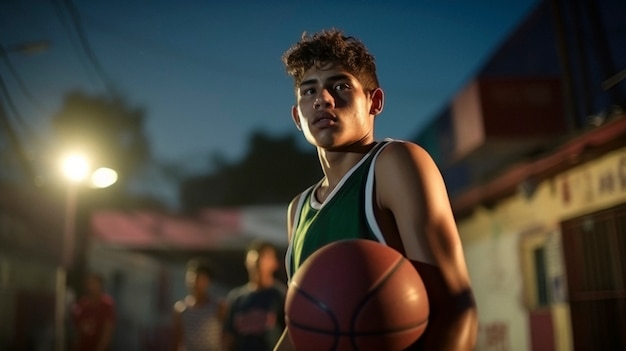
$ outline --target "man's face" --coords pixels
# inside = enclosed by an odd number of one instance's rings
[[[266,248],[260,251],[251,251],[247,253],[246,260],[246,265],[249,270],[253,270],[258,272],[261,274],[273,274],[278,268],[278,262],[277,258],[276,253],[272,248]]]
[[[194,292],[203,293],[207,291],[209,287],[210,283],[210,279],[206,274],[193,272],[194,271],[190,271],[186,273],[186,278],[187,284],[190,290]]]
[[[312,66],[304,75],[301,84],[296,88],[297,105],[293,107],[292,114],[294,121],[303,132],[307,140],[314,145],[331,151],[335,148],[348,146],[361,142],[369,142],[373,140],[374,115],[378,114],[382,109],[382,90],[378,89],[371,93],[366,93],[356,77],[340,66],[330,63],[320,67]]]
[[[87,294],[94,295],[101,293],[102,289],[102,285],[100,280],[98,278],[91,276],[87,277],[85,284]]]

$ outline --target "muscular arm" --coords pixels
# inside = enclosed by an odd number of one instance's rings
[[[477,315],[461,244],[443,180],[437,167],[429,155],[417,145],[409,143],[393,143],[383,150],[376,165],[376,194],[378,207],[392,214],[406,255],[410,260],[420,262],[415,264],[423,279],[428,291],[431,308],[431,320],[422,341],[425,350],[472,350],[475,344],[477,329]]]

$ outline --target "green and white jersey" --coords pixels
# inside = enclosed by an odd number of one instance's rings
[[[314,195],[321,182],[310,187],[302,193],[297,204],[293,226],[293,234],[286,253],[286,267],[289,277],[293,275],[300,265],[315,251],[325,245],[338,240],[349,239],[370,239],[386,244],[385,240],[374,215],[373,201],[374,187],[374,169],[375,161],[381,150],[393,140],[385,139],[369,151],[342,179],[328,196],[324,203],[320,203],[316,200]]]

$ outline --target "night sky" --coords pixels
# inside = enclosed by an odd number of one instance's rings
[[[231,160],[237,160],[247,149],[247,137],[253,129],[279,135],[296,132],[290,116],[290,108],[294,101],[291,79],[285,73],[279,56],[299,39],[303,31],[314,32],[326,28],[335,27],[363,40],[376,58],[381,84],[386,94],[385,110],[378,118],[376,137],[410,138],[415,135],[472,76],[491,53],[519,23],[537,2],[529,0],[491,1],[314,1],[214,1],[26,0],[5,0],[0,3],[0,43],[8,52],[0,67],[0,73],[10,92],[10,101],[3,95],[5,109],[13,121],[18,116],[38,137],[26,143],[31,153],[45,146],[50,117],[59,110],[65,94],[77,88],[94,95],[113,91],[124,96],[131,106],[145,109],[145,127],[155,160],[177,164],[190,173],[207,170],[209,155],[219,153]],[[38,40],[48,40],[51,46],[41,53],[28,55],[8,50],[15,45]],[[19,115],[6,106],[13,103]]]

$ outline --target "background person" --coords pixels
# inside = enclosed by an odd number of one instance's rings
[[[109,350],[114,328],[116,315],[114,302],[111,296],[107,294],[103,291],[103,278],[100,274],[94,273],[90,273],[85,280],[85,295],[79,299],[72,309],[72,317],[75,328],[75,334],[73,350],[78,351],[104,351]]]
[[[284,306],[286,287],[283,283],[276,280],[274,275],[279,267],[279,263],[275,247],[271,243],[260,241],[255,241],[248,248],[245,259],[245,265],[248,272],[249,281],[245,284],[230,291],[227,298],[226,315],[223,331],[224,351],[271,351],[278,340],[285,326],[284,315]]]
[[[212,273],[208,265],[199,260],[193,260],[188,263],[186,275],[186,283],[190,294],[175,303],[173,311],[173,322],[174,334],[173,351],[221,351],[221,323],[222,303],[208,293],[211,282]]]

